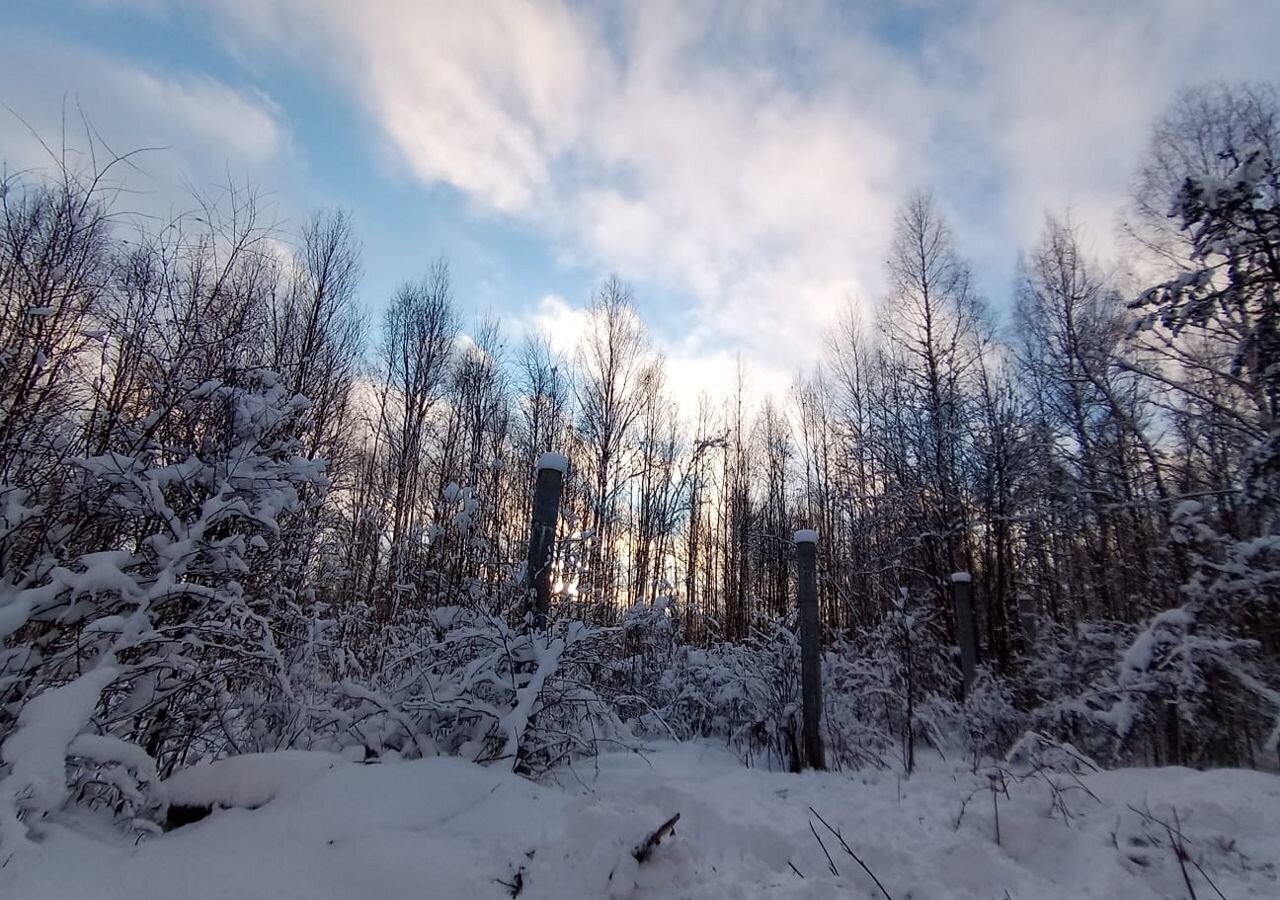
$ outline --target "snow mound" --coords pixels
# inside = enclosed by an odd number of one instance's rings
[[[34,900],[139,900],[265,897],[347,900],[354,897],[503,898],[541,900],[778,898],[782,900],[883,896],[856,856],[897,900],[971,900],[1010,897],[1044,900],[1147,900],[1187,896],[1178,857],[1161,822],[1178,823],[1198,897],[1225,895],[1236,900],[1279,897],[1280,777],[1240,770],[1134,769],[1099,773],[1043,770],[1033,778],[1007,780],[1007,793],[994,794],[986,772],[930,758],[909,780],[892,771],[784,774],[743,767],[731,751],[706,743],[664,744],[644,753],[610,753],[581,768],[557,770],[555,783],[535,784],[509,772],[443,757],[359,766],[319,754],[279,754],[203,766],[199,798],[263,799],[264,783],[276,778],[273,802],[254,810],[232,809],[141,843],[67,825],[51,827],[40,854],[16,872],[0,869],[0,896]],[[645,863],[637,862],[632,850],[678,812],[681,818]]]
[[[814,529],[802,529],[794,532],[793,539],[795,543],[817,543],[818,539],[818,532]]]
[[[190,807],[211,807],[255,809],[283,794],[292,794],[336,766],[347,764],[343,758],[332,754],[308,751],[282,751],[271,753],[252,753],[201,764],[176,772],[163,782],[170,805]]]

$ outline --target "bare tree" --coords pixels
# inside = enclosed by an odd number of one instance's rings
[[[380,432],[386,443],[391,481],[390,542],[384,613],[389,615],[399,592],[409,589],[408,568],[425,551],[424,534],[426,514],[434,498],[425,495],[431,483],[427,469],[429,436],[433,414],[444,390],[458,332],[448,265],[440,261],[423,279],[402,286],[385,314],[381,350],[384,383],[380,400]]]
[[[633,309],[630,288],[613,276],[598,290],[589,309],[587,326],[577,357],[578,376],[573,383],[579,417],[578,428],[590,458],[590,526],[594,547],[590,564],[589,591],[604,611],[613,610],[617,600],[614,560],[619,492],[632,447],[633,430],[644,408],[639,386],[647,363],[648,345],[644,329]]]
[[[1062,514],[1073,520],[1062,532],[1080,543],[1078,552],[1064,555],[1078,560],[1083,569],[1071,580],[1091,587],[1081,599],[1098,605],[1089,613],[1131,617],[1134,611],[1123,609],[1153,577],[1151,547],[1157,543],[1153,532],[1163,532],[1159,500],[1163,494],[1161,462],[1148,435],[1148,405],[1136,379],[1120,367],[1127,321],[1120,296],[1084,258],[1071,223],[1049,218],[1043,238],[1022,268],[1016,307],[1019,369],[1028,382],[1049,438],[1042,447],[1053,463],[1066,469],[1073,485]]]
[[[931,195],[922,192],[911,197],[899,212],[887,263],[890,287],[881,309],[880,323],[885,336],[885,360],[899,371],[896,377],[902,389],[903,436],[912,443],[908,453],[922,478],[927,529],[932,535],[924,544],[929,574],[940,589],[949,572],[965,568],[965,512],[960,465],[968,413],[966,406],[972,379],[977,370],[982,335],[987,326],[983,307],[973,289],[969,268],[959,256],[949,228]]]

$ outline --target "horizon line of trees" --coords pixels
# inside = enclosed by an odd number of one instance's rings
[[[447,263],[398,289],[379,321],[369,322],[359,305],[360,247],[345,212],[317,212],[283,254],[248,192],[232,192],[195,215],[154,226],[114,218],[119,165],[8,176],[0,199],[0,740],[47,691],[113,665],[87,716],[171,769],[230,735],[228,698],[260,667],[312,663],[319,621],[330,666],[367,675],[391,665],[387,628],[422,628],[431,611],[460,606],[518,623],[534,459],[552,449],[570,458],[556,552],[553,617],[615,627],[639,604],[659,611],[687,646],[743,644],[793,616],[790,535],[801,526],[820,531],[820,615],[835,640],[881,635],[908,703],[957,685],[949,575],[971,572],[981,663],[1067,738],[1107,716],[1130,737],[1127,759],[1248,765],[1276,741],[1280,470],[1280,103],[1269,85],[1188,90],[1158,122],[1138,176],[1122,248],[1150,277],[1105,271],[1085,253],[1070,218],[1051,216],[1020,258],[1011,328],[998,328],[933,196],[917,192],[900,207],[886,263],[888,292],[867,316],[851,310],[826,338],[826,355],[786,396],[748,405],[744,380],[684,421],[626,283],[611,277],[595,292],[576,354],[562,359],[544,334],[509,349],[492,318],[464,330]]]

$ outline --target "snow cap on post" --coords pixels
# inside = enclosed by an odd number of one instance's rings
[[[969,583],[972,581],[972,577],[970,573],[961,571],[953,573],[950,577],[951,583]]]
[[[817,543],[818,539],[818,532],[814,529],[802,529],[794,532],[793,539],[795,543]]]
[[[568,460],[566,456],[562,454],[554,452],[544,452],[538,459],[535,467],[536,470],[551,469],[558,471],[563,474],[567,471],[568,465]]]

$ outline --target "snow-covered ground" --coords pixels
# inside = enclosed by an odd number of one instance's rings
[[[14,860],[0,876],[0,896],[36,900],[126,900],[446,898],[523,897],[783,898],[880,897],[880,890],[810,808],[831,824],[895,900],[935,898],[1185,898],[1190,896],[1168,832],[1139,809],[1180,829],[1188,856],[1185,869],[1198,898],[1280,897],[1280,777],[1247,771],[1124,770],[1087,775],[1081,788],[1066,792],[1066,822],[1047,785],[1039,779],[1013,783],[999,800],[1000,844],[996,842],[992,796],[986,776],[933,760],[908,781],[892,773],[785,774],[746,768],[727,750],[706,744],[662,745],[647,753],[610,753],[545,785],[451,758],[360,764],[312,753],[240,761],[234,769],[187,778],[172,785],[191,801],[210,791],[264,803],[256,809],[221,809],[204,820],[136,844],[82,823],[50,825],[37,854]],[[648,833],[678,811],[680,824],[642,866],[630,854]]]

